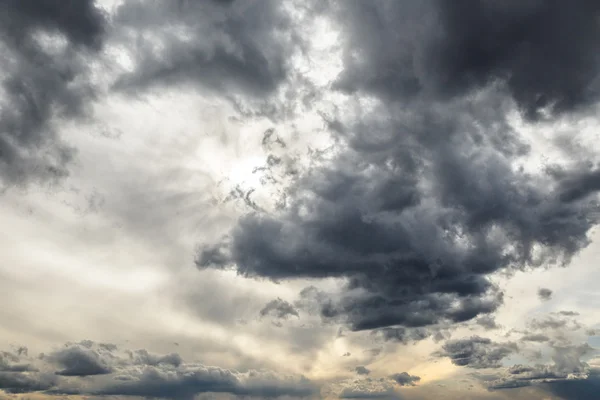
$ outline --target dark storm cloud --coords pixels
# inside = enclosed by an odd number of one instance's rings
[[[600,393],[600,370],[596,369],[591,369],[587,378],[575,380],[563,380],[546,383],[541,386],[547,390],[547,391],[565,400],[575,400],[592,399]]]
[[[502,108],[491,109],[494,104],[480,104],[471,98],[438,110],[418,109],[413,113],[383,106],[345,128],[350,147],[331,162],[310,171],[289,191],[288,208],[274,214],[254,213],[241,218],[227,242],[204,247],[197,259],[198,266],[226,268],[233,264],[238,272],[248,277],[268,277],[276,280],[296,278],[347,278],[348,288],[342,299],[326,299],[321,311],[325,318],[342,318],[356,330],[398,325],[413,327],[465,321],[493,311],[502,303],[502,294],[486,277],[500,269],[539,265],[547,261],[567,262],[573,254],[588,243],[587,233],[595,222],[597,207],[593,201],[561,202],[552,191],[552,177],[532,175],[514,168],[510,151],[497,150],[480,123],[486,126],[493,117],[477,113],[503,113]]]
[[[540,288],[537,293],[539,298],[543,301],[547,301],[551,300],[553,292],[552,291],[552,290],[545,288]]]
[[[0,389],[8,393],[28,393],[47,390],[53,387],[56,381],[56,377],[51,374],[28,374],[20,373],[0,372]]]
[[[572,201],[584,198],[600,190],[600,170],[595,170],[583,171],[575,176],[569,177],[562,182],[563,189],[562,198],[563,200]]]
[[[269,315],[274,317],[278,319],[286,319],[291,316],[299,317],[298,310],[290,303],[284,300],[278,298],[268,302],[260,311],[260,316],[263,317]]]
[[[589,243],[588,232],[597,222],[599,207],[593,196],[570,195],[578,185],[591,195],[595,187],[580,177],[580,170],[563,170],[550,166],[537,173],[520,168],[531,148],[506,119],[514,108],[513,99],[528,116],[536,116],[541,109],[551,105],[550,116],[584,106],[588,98],[582,83],[589,83],[596,68],[595,49],[599,39],[584,36],[596,30],[596,7],[590,2],[581,2],[562,13],[558,2],[459,2],[454,10],[447,1],[388,1],[352,2],[333,7],[343,26],[345,51],[344,66],[336,87],[352,94],[357,105],[321,113],[338,142],[336,156],[316,164],[296,179],[288,189],[286,207],[273,213],[255,212],[242,217],[225,241],[203,246],[196,259],[198,267],[233,268],[246,277],[265,277],[275,280],[303,278],[342,278],[345,288],[321,299],[322,317],[347,323],[355,330],[397,326],[412,328],[463,322],[494,311],[503,303],[503,293],[489,279],[490,274],[552,263],[568,263],[573,255]],[[560,39],[548,28],[550,23],[566,32]],[[578,78],[568,76],[576,70]]]
[[[473,336],[469,338],[447,341],[442,347],[442,351],[437,353],[438,356],[449,357],[452,363],[456,365],[479,369],[484,368],[497,368],[501,366],[501,361],[518,350],[518,347],[513,343],[496,343],[487,338],[483,338],[478,336]]]
[[[144,1],[134,0],[125,2],[118,9],[114,20],[120,29],[122,42],[133,45],[129,49],[135,65],[133,71],[123,76],[117,84],[117,88],[132,92],[150,87],[176,85],[198,85],[204,89],[210,89],[226,97],[244,94],[263,96],[275,90],[288,74],[290,58],[293,50],[291,20],[284,10],[282,2],[269,0],[265,1],[246,0],[234,1],[174,1],[164,0]]]
[[[418,382],[422,379],[418,376],[411,375],[406,372],[401,372],[403,373],[397,373],[390,376],[390,380],[391,379],[396,383],[401,386],[415,386],[417,382]]]
[[[89,81],[87,61],[100,49],[105,28],[105,17],[92,0],[42,0],[5,0],[0,3],[0,43],[3,72],[0,93],[0,182],[3,186],[24,185],[32,181],[52,181],[68,175],[68,165],[74,155],[74,150],[61,141],[53,126],[55,118],[78,118],[86,115],[88,101],[94,97],[94,90]]]
[[[550,108],[550,112],[566,112],[586,106],[598,99],[600,84],[598,77],[600,38],[598,19],[600,4],[593,0],[584,0],[568,5],[557,1],[531,0],[488,1],[472,0],[428,0],[420,2],[404,0],[367,2],[355,1],[341,3],[338,12],[340,22],[347,34],[348,46],[344,61],[345,69],[338,82],[338,86],[348,91],[367,90],[391,98],[412,98],[424,92],[434,96],[451,97],[497,81],[501,82],[527,116],[538,117],[544,108]]]
[[[14,371],[5,368],[0,373],[0,389],[10,393],[27,393],[39,391],[55,395],[111,396],[136,396],[148,398],[183,399],[192,399],[195,395],[205,393],[220,393],[241,396],[265,398],[292,397],[306,397],[315,395],[318,391],[318,387],[302,376],[296,377],[263,370],[252,370],[243,372],[199,364],[184,362],[178,354],[154,355],[143,349],[134,351],[119,352],[115,345],[83,341],[79,343],[68,343],[64,347],[37,359],[26,357],[23,361],[11,353],[6,353],[2,359],[7,358],[9,362],[26,361],[36,366],[37,370],[31,368],[26,371]]]
[[[403,344],[414,343],[430,338],[437,342],[450,338],[450,333],[447,329],[439,328],[423,328],[421,327],[413,328],[395,327],[393,328],[383,328],[374,332],[380,333],[385,341],[395,341]]]
[[[63,369],[56,372],[57,375],[68,376],[84,376],[108,374],[112,372],[112,368],[109,364],[110,360],[108,360],[99,352],[84,345],[78,344],[69,345],[62,349],[53,352],[47,356],[47,360],[51,363],[55,364]]]
[[[40,373],[27,354],[27,348],[23,347],[18,347],[15,352],[0,351],[0,390],[10,393],[24,393],[45,390],[52,388],[56,381],[54,374],[44,372]]]
[[[75,390],[61,392],[67,394],[83,394],[117,396],[134,396],[171,399],[193,399],[195,395],[202,393],[227,393],[242,396],[256,396],[262,398],[275,398],[284,396],[297,397],[307,397],[317,393],[317,389],[311,382],[304,378],[283,378],[275,374],[256,371],[251,371],[244,374],[221,368],[190,364],[186,364],[176,368],[165,365],[156,367],[148,366],[142,369],[134,368],[127,368],[121,369],[115,379],[96,389]]]

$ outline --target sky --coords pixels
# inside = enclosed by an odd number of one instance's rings
[[[600,3],[594,0],[175,0],[0,0],[0,399],[135,399],[200,400],[216,399],[575,400],[597,398],[600,388],[600,269],[599,199]]]

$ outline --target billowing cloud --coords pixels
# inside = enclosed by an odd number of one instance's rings
[[[590,369],[589,365],[581,360],[582,357],[589,353],[592,349],[588,344],[579,345],[553,346],[552,364],[528,366],[520,365],[515,365],[507,369],[503,377],[491,382],[490,388],[495,389],[503,389],[527,386],[537,384],[551,382],[557,382],[569,380],[584,380],[588,378]]]
[[[13,240],[1,262],[8,306],[1,335],[26,340],[34,351],[99,326],[98,340],[137,341],[139,349],[89,341],[67,344],[35,357],[23,347],[0,353],[0,390],[7,395],[183,399],[208,398],[404,398],[453,397],[458,390],[478,391],[472,398],[508,398],[511,388],[526,387],[515,398],[546,392],[567,398],[587,398],[599,380],[584,333],[593,318],[558,309],[538,314],[559,302],[580,312],[596,307],[596,299],[569,298],[568,280],[557,282],[552,265],[567,266],[589,243],[600,216],[600,156],[590,146],[577,144],[582,117],[595,118],[600,94],[600,5],[588,0],[568,4],[545,0],[469,1],[135,0],[6,0],[0,6],[0,46],[3,58],[0,87],[0,187],[62,180],[67,206],[54,208],[39,195],[11,191],[1,211],[11,228],[4,238]],[[94,130],[99,116],[118,123],[124,145],[104,146],[78,133]],[[64,333],[50,313],[72,304],[82,305]],[[29,203],[38,206],[35,224],[17,226],[34,214]],[[557,125],[573,131],[567,139],[552,132]],[[195,239],[201,242],[193,261],[202,273],[190,266]],[[79,153],[82,168],[68,176]],[[38,297],[52,292],[58,295],[45,303]],[[449,392],[432,386],[450,382]],[[87,215],[72,217],[70,206]],[[537,280],[523,278],[534,270]]]
[[[321,300],[322,317],[347,324],[356,331],[389,327],[424,327],[459,323],[496,311],[503,302],[503,292],[489,279],[493,274],[554,263],[566,263],[589,242],[588,233],[598,220],[598,205],[592,195],[596,190],[577,163],[564,167],[557,164],[533,171],[523,168],[532,146],[513,126],[508,116],[517,113],[534,123],[544,110],[550,119],[591,104],[597,96],[587,94],[588,87],[562,74],[579,71],[586,84],[592,82],[597,62],[586,54],[598,44],[594,38],[570,47],[553,35],[544,53],[514,50],[538,44],[548,25],[538,19],[571,28],[574,35],[596,31],[597,8],[587,1],[562,14],[558,7],[543,3],[503,3],[475,2],[473,7],[452,7],[445,1],[341,3],[330,9],[345,34],[343,68],[335,87],[347,95],[349,100],[321,113],[337,144],[332,156],[305,171],[288,187],[286,207],[273,212],[257,211],[244,215],[223,242],[204,244],[195,261],[200,268],[232,268],[244,276],[276,280],[337,278],[344,286]],[[543,79],[533,79],[539,67],[556,58],[557,63]],[[566,63],[563,57],[572,52],[572,62]],[[488,52],[488,46],[498,49],[497,55]],[[568,195],[579,187],[582,195]],[[440,22],[444,34],[438,37]],[[575,29],[574,18],[581,20]]]
[[[48,360],[64,369],[55,372],[59,375],[66,376],[82,376],[99,375],[111,373],[112,370],[107,361],[98,351],[83,345],[74,344],[53,352],[47,356]]]
[[[340,399],[376,399],[397,400],[401,399],[400,395],[395,391],[392,386],[382,383],[370,381],[371,382],[358,382],[343,389],[339,396]]]
[[[54,181],[68,175],[68,167],[74,156],[73,148],[62,141],[53,123],[58,118],[78,118],[86,115],[88,102],[94,98],[95,90],[90,82],[88,59],[100,50],[106,26],[105,16],[95,5],[93,0],[73,1],[48,0],[41,3],[29,0],[19,1],[7,0],[0,5],[0,46],[2,50],[2,79],[0,93],[0,180],[2,186],[25,185],[31,181]]]
[[[497,81],[501,82],[526,116],[539,117],[548,107],[550,113],[565,112],[584,107],[597,100],[599,95],[597,50],[600,46],[598,18],[600,6],[592,0],[585,0],[569,7],[559,3],[535,0],[498,2],[470,1],[458,4],[451,0],[429,0],[416,3],[408,0],[394,2],[380,1],[366,3],[358,1],[340,4],[338,12],[350,44],[344,59],[345,69],[337,84],[346,90],[368,90],[392,99],[418,97],[423,91],[448,98]]]
[[[406,372],[401,372],[403,373],[397,373],[390,376],[391,379],[396,383],[401,386],[415,386],[417,382],[418,382],[422,379],[418,376],[411,375]]]
[[[24,356],[17,356],[11,353],[2,353],[12,361],[25,359],[37,368],[28,370],[6,369],[0,372],[0,389],[10,393],[28,393],[40,391],[50,394],[97,396],[135,396],[153,398],[184,399],[192,399],[195,395],[205,393],[219,393],[262,398],[275,398],[285,396],[302,398],[315,395],[318,391],[318,387],[306,378],[291,376],[264,370],[251,370],[243,372],[194,363],[184,362],[178,354],[154,355],[143,349],[134,351],[120,352],[115,345],[83,341],[79,343],[68,343],[64,347],[36,359]]]
[[[116,88],[134,93],[143,89],[176,85],[195,85],[204,90],[211,90],[233,100],[236,95],[245,94],[264,96],[277,89],[278,85],[287,78],[293,46],[293,33],[290,16],[285,13],[282,2],[274,1],[206,1],[202,2],[157,0],[148,2],[136,0],[124,2],[118,9],[114,19],[122,36],[119,40],[123,42],[134,63],[131,71],[125,74],[118,80]]]
[[[448,341],[443,345],[442,351],[437,354],[441,356],[449,357],[453,364],[477,369],[486,368],[496,368],[501,366],[501,361],[518,350],[517,344],[511,343],[497,343],[487,338],[483,338],[478,336],[473,336],[469,338],[452,340]]]

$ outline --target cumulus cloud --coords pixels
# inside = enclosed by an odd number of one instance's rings
[[[340,399],[378,399],[397,400],[401,399],[400,395],[394,391],[393,387],[384,383],[369,381],[371,382],[360,382],[350,385],[342,390],[339,396]]]
[[[456,365],[479,369],[486,368],[497,368],[501,366],[501,361],[518,350],[517,344],[511,342],[505,343],[498,343],[494,342],[490,339],[477,336],[463,339],[449,340],[442,346],[442,350],[436,355],[450,358],[451,362]]]
[[[337,145],[331,158],[314,164],[287,187],[286,206],[273,212],[257,211],[243,216],[224,241],[203,244],[195,260],[199,268],[233,268],[243,276],[275,280],[337,278],[344,285],[319,301],[322,317],[348,324],[354,331],[399,326],[407,328],[452,325],[494,312],[503,304],[503,293],[490,279],[491,274],[555,263],[565,264],[589,242],[588,233],[598,220],[598,205],[593,195],[596,189],[579,167],[550,166],[534,172],[521,167],[532,146],[513,127],[508,116],[517,112],[532,124],[542,117],[550,119],[594,105],[598,95],[591,85],[595,78],[596,60],[587,56],[598,44],[596,39],[575,40],[581,35],[597,31],[597,7],[589,1],[576,5],[563,14],[560,6],[542,2],[475,2],[473,7],[453,7],[447,1],[345,2],[326,8],[343,31],[343,69],[333,87],[351,99],[321,113]],[[570,35],[564,40],[546,30],[550,23],[566,28]],[[544,53],[536,49],[544,36]],[[565,195],[579,187],[581,195]],[[541,80],[537,76],[540,69],[548,72]],[[579,79],[566,76],[577,70]],[[572,39],[578,46],[566,45]]]
[[[422,379],[418,376],[411,375],[406,372],[401,372],[403,373],[397,373],[390,376],[391,379],[396,383],[401,386],[415,386],[417,382],[418,382]]]
[[[580,359],[593,349],[588,345],[584,344],[582,345],[574,345],[560,346],[556,345],[552,347],[553,352],[552,357],[553,363],[544,365],[539,364],[534,366],[516,365],[509,367],[501,378],[492,381],[489,385],[491,389],[504,389],[527,386],[535,384],[573,380],[584,380],[588,378],[590,370],[589,365]]]
[[[297,379],[281,377],[273,373],[265,373],[257,371],[251,371],[247,373],[240,373],[216,367],[210,367],[202,365],[186,364],[176,368],[164,364],[160,366],[148,366],[141,368],[123,368],[115,379],[95,389],[57,390],[56,393],[125,396],[133,396],[174,399],[193,399],[198,393],[227,393],[242,396],[259,396],[263,398],[275,398],[283,396],[302,397],[310,396],[316,394],[316,387],[305,378]]]
[[[56,384],[56,376],[52,374],[32,374],[0,372],[0,389],[8,393],[29,393],[51,389]]]
[[[44,371],[40,371],[33,365],[33,361],[27,356],[27,348],[23,347],[19,347],[15,352],[4,351],[0,352],[0,390],[9,393],[26,393],[49,389],[54,386],[57,380],[56,375]]]
[[[359,375],[368,375],[370,374],[370,370],[363,366],[358,366],[355,368],[355,372]]]
[[[183,399],[191,399],[198,394],[207,393],[217,393],[266,398],[275,398],[283,396],[296,397],[308,397],[318,393],[318,387],[306,378],[263,370],[251,370],[243,372],[195,363],[184,362],[178,354],[154,355],[144,349],[120,352],[115,345],[83,341],[79,343],[68,343],[62,348],[53,351],[36,359],[3,352],[2,365],[20,361],[24,358],[37,368],[3,368],[0,372],[0,389],[10,393],[30,393],[38,391],[56,395],[113,396],[136,396],[154,398]]]
[[[32,369],[30,364],[20,362],[21,354],[19,351],[15,353],[4,351],[0,352],[0,372],[22,372],[27,371]]]
[[[84,345],[68,345],[67,347],[53,352],[47,356],[48,361],[64,368],[56,372],[58,375],[69,376],[82,376],[99,375],[111,373],[112,369],[109,365],[110,360],[106,360],[101,353]]]

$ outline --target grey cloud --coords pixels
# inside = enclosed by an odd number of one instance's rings
[[[272,213],[257,210],[242,217],[225,241],[203,245],[195,260],[199,268],[233,268],[246,277],[274,279],[339,278],[345,283],[339,292],[318,299],[324,319],[348,323],[354,331],[397,326],[412,328],[459,323],[493,312],[503,303],[503,292],[488,279],[491,274],[545,264],[568,263],[573,255],[589,243],[588,232],[597,223],[599,204],[590,196],[571,196],[571,181],[591,195],[594,190],[576,169],[556,173],[558,167],[530,173],[518,167],[530,149],[506,118],[516,104],[533,121],[549,106],[550,117],[587,105],[582,86],[564,74],[577,70],[588,84],[597,64],[583,53],[596,47],[597,40],[586,38],[573,47],[556,40],[539,20],[556,22],[576,37],[596,30],[596,7],[585,1],[561,14],[559,6],[546,3],[506,3],[473,2],[471,9],[463,4],[454,9],[446,1],[400,2],[339,2],[340,19],[346,34],[344,68],[336,87],[352,93],[357,102],[370,95],[370,106],[323,113],[323,118],[338,141],[337,154],[302,173],[288,189],[286,207]],[[549,54],[515,52],[513,45],[538,45],[544,32],[551,41],[546,48]],[[539,67],[557,59],[543,79],[537,79]],[[498,54],[489,53],[487,46],[498,46]],[[436,36],[441,22],[443,37]],[[573,50],[571,59],[562,58]]]
[[[56,383],[56,376],[49,374],[27,374],[20,372],[0,372],[0,389],[8,393],[27,393],[41,391],[51,389]]]
[[[414,343],[433,337],[434,341],[441,341],[449,338],[450,334],[447,330],[439,328],[414,328],[395,327],[391,328],[384,328],[379,330],[385,341],[394,341],[405,344],[412,342]]]
[[[136,43],[131,53],[135,64],[134,70],[122,76],[115,87],[130,92],[157,86],[182,85],[198,85],[204,89],[212,90],[227,97],[242,94],[263,96],[275,90],[288,74],[290,56],[293,49],[292,42],[293,31],[290,18],[279,1],[261,1],[247,0],[227,2],[206,1],[202,2],[160,0],[149,2],[136,0],[123,3],[118,9],[114,20],[122,35],[119,40],[129,44]],[[151,40],[147,33],[152,33]]]
[[[18,185],[22,186],[34,181],[40,182],[55,181],[67,175],[69,165],[75,154],[74,149],[61,140],[53,125],[53,120],[57,118],[80,118],[87,114],[87,105],[96,93],[90,82],[88,63],[90,57],[96,55],[101,46],[106,24],[104,15],[91,0],[74,1],[46,0],[42,2],[29,0],[7,0],[0,3],[0,43],[4,76],[1,83],[0,102],[0,182],[4,186]]]
[[[558,314],[562,316],[569,316],[574,317],[572,316],[577,316],[581,315],[577,312],[573,311],[563,310],[564,311],[559,311]]]
[[[406,372],[401,372],[403,373],[397,373],[390,376],[391,379],[395,381],[398,385],[403,386],[415,386],[417,382],[418,382],[422,379],[418,376],[411,375]]]
[[[299,294],[299,299],[294,302],[294,305],[298,308],[311,314],[317,314],[321,311],[322,305],[331,302],[330,298],[325,291],[321,290],[314,286],[308,286],[301,290]],[[340,331],[340,333],[344,333]]]
[[[136,364],[142,365],[157,366],[161,364],[171,365],[177,367],[181,365],[183,361],[179,354],[175,353],[164,355],[157,355],[149,353],[146,349],[140,349],[129,353],[131,360]]]
[[[559,319],[551,316],[540,320],[538,319],[533,319],[529,322],[529,326],[534,329],[540,330],[553,329],[558,329],[566,327],[569,321],[565,319]]]
[[[562,190],[561,199],[568,201],[575,201],[586,197],[587,196],[600,190],[600,170],[596,169],[594,170],[584,171],[574,176],[569,177],[562,182]]]
[[[368,375],[370,374],[370,370],[363,366],[358,366],[355,368],[355,372],[359,375]]]
[[[522,341],[539,342],[546,342],[550,340],[551,339],[547,336],[542,334],[528,334],[530,335],[526,335],[521,338]]]
[[[55,372],[59,375],[66,376],[84,376],[108,374],[112,372],[112,369],[105,357],[100,353],[93,349],[86,343],[82,345],[79,344],[69,345],[62,349],[54,351],[46,356],[48,361],[63,368],[62,370]]]
[[[359,383],[343,389],[339,396],[340,399],[380,399],[397,400],[401,399],[400,395],[394,391],[394,390],[391,386],[381,385],[371,385],[363,383]]]
[[[148,366],[141,368],[125,368],[120,370],[118,375],[115,379],[99,388],[95,389],[63,391],[70,394],[86,394],[99,395],[155,397],[170,399],[192,399],[196,394],[209,392],[216,393],[228,393],[241,396],[258,396],[264,398],[274,398],[283,396],[304,397],[314,395],[318,390],[311,382],[304,378],[297,379],[279,376],[275,374],[256,371],[244,373],[204,365],[186,364],[176,368],[164,364],[160,367]]]
[[[499,327],[496,323],[495,319],[493,317],[489,316],[486,316],[488,315],[477,318],[475,322],[486,330],[491,330],[498,329]]]
[[[437,353],[438,356],[449,357],[452,363],[456,365],[479,369],[484,368],[497,368],[501,366],[501,361],[508,356],[516,352],[519,348],[513,343],[497,343],[487,338],[483,338],[478,336],[474,336],[467,338],[447,341],[442,347],[442,351]]]
[[[23,372],[28,371],[34,369],[29,363],[25,363],[21,362],[21,357],[23,354],[20,347],[15,353],[4,351],[0,352],[0,372]]]
[[[552,290],[545,288],[540,288],[537,293],[538,293],[538,297],[543,301],[547,301],[551,300],[553,292],[552,291]]]
[[[192,399],[195,395],[205,393],[218,393],[261,398],[296,397],[306,397],[316,395],[319,390],[317,386],[302,376],[296,377],[264,370],[251,370],[243,372],[194,363],[184,362],[178,354],[154,355],[145,350],[119,352],[115,345],[107,344],[100,344],[90,341],[84,341],[75,344],[69,343],[64,347],[36,360],[30,358],[26,359],[37,366],[41,372],[10,372],[0,371],[0,389],[13,393],[27,393],[38,391],[54,395],[111,396],[135,396],[153,398],[182,399]],[[56,365],[65,369],[55,372]]]
[[[412,98],[424,92],[440,97],[456,96],[475,88],[500,81],[528,117],[539,118],[546,107],[552,112],[566,112],[586,106],[599,99],[598,73],[599,61],[597,51],[600,46],[600,28],[597,23],[600,7],[596,1],[586,0],[567,6],[559,2],[530,0],[522,1],[511,0],[502,2],[476,1],[429,0],[418,2],[404,1],[343,2],[337,12],[340,23],[345,30],[348,44],[344,62],[345,68],[337,84],[346,91],[366,90],[391,98]]]
[[[265,316],[270,315],[278,319],[286,319],[291,316],[299,317],[299,313],[293,305],[286,301],[278,298],[267,303],[260,311],[260,316]]]
[[[574,345],[560,346],[554,345],[552,348],[553,352],[552,356],[553,364],[547,365],[536,365],[532,366],[518,365],[511,366],[501,378],[491,381],[489,387],[492,389],[503,389],[520,387],[551,382],[558,382],[570,380],[586,380],[589,376],[590,369],[588,364],[580,360],[593,349],[589,345],[584,344],[576,346]]]
[[[251,213],[240,219],[228,242],[204,246],[196,260],[198,267],[235,268],[240,274],[250,277],[268,277],[274,280],[301,278],[346,278],[348,283],[341,301],[326,299],[321,311],[325,318],[341,318],[357,330],[397,325],[416,327],[448,322],[461,322],[496,310],[502,302],[502,293],[487,279],[487,275],[504,268],[516,268],[548,262],[567,262],[573,254],[588,243],[587,232],[595,223],[595,203],[563,203],[552,197],[550,176],[522,174],[510,167],[510,157],[478,142],[486,137],[463,137],[459,129],[478,132],[475,115],[463,114],[463,122],[457,127],[453,111],[444,111],[442,115],[411,116],[403,123],[383,108],[380,115],[366,116],[351,129],[353,145],[331,163],[309,171],[290,192],[294,194],[287,209],[273,214]],[[433,140],[435,133],[449,130],[453,141]],[[538,246],[543,249],[540,256],[532,250]],[[218,250],[220,258],[209,257]]]
[[[547,390],[547,391],[565,400],[569,400],[590,399],[597,395],[600,391],[600,371],[596,369],[591,369],[586,379],[571,379],[548,382],[541,385]]]

